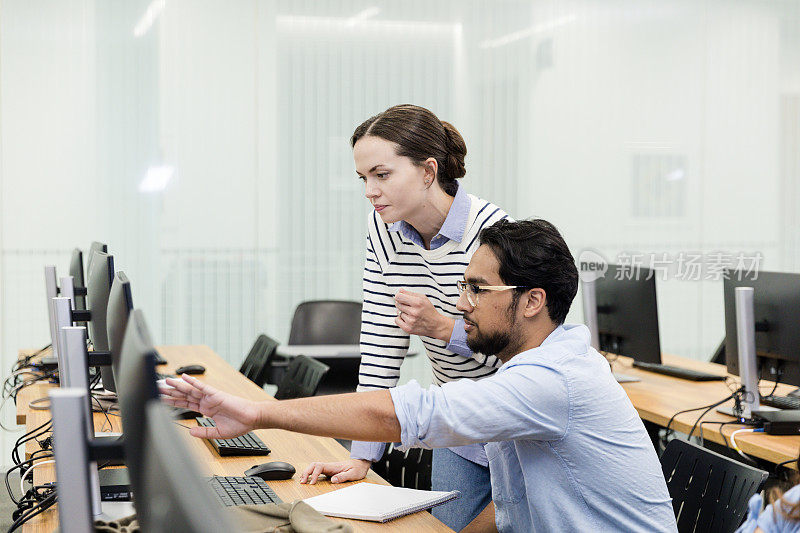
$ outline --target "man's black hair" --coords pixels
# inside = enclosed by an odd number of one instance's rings
[[[565,241],[555,226],[543,219],[524,220],[513,222],[503,219],[481,231],[479,237],[480,243],[489,246],[499,262],[499,275],[506,285],[518,285],[525,288],[515,289],[515,301],[526,289],[539,288],[544,289],[546,296],[546,306],[550,319],[557,324],[563,324],[578,288],[578,273],[575,261]]]

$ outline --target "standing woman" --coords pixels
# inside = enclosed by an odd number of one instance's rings
[[[464,321],[456,307],[459,296],[457,285],[478,245],[477,238],[480,230],[507,216],[499,207],[467,193],[456,181],[465,175],[464,159],[466,148],[463,138],[453,126],[440,120],[429,110],[414,105],[397,105],[367,120],[356,129],[351,139],[357,174],[365,184],[365,195],[375,209],[368,217],[368,236],[363,282],[363,302],[359,391],[391,388],[397,384],[403,360],[408,350],[410,334],[421,337],[432,366],[436,385],[463,378],[479,379],[493,374],[501,364],[497,358],[474,353],[467,347]],[[436,449],[433,453],[432,486],[434,490],[460,490],[461,498],[433,509],[433,514],[456,532],[466,526],[492,499],[487,457],[480,444],[449,449]],[[326,474],[335,483],[361,479],[384,452],[385,443],[352,442],[351,460],[334,463],[311,463],[299,481],[315,483],[319,474]]]

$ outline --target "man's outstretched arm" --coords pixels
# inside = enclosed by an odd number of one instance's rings
[[[390,394],[387,390],[304,398],[291,400],[254,402],[218,390],[188,375],[184,375],[181,379],[168,378],[166,382],[171,388],[162,387],[161,392],[166,402],[179,407],[186,407],[213,418],[218,426],[214,428],[195,427],[191,429],[191,435],[202,438],[229,438],[243,434],[253,429],[274,428],[315,435],[378,442],[399,442],[401,430]]]

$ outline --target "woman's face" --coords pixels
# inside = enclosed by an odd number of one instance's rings
[[[375,136],[364,136],[356,142],[353,151],[357,175],[365,182],[365,196],[372,204],[384,223],[391,223],[403,220],[411,220],[424,207],[426,194],[435,174],[435,160],[429,160],[424,167],[415,165],[410,158],[396,155],[396,144]],[[433,162],[433,170],[430,165],[429,161]]]

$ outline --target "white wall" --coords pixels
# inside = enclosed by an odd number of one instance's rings
[[[533,179],[526,182],[534,213],[558,222],[575,252],[587,246],[601,250],[611,261],[619,252],[666,252],[673,256],[682,251],[763,252],[766,266],[773,269],[792,268],[780,261],[778,171],[779,15],[761,4],[680,2],[631,4],[619,2],[604,8],[593,2],[558,3],[561,13],[544,12],[543,17],[572,13],[577,19],[555,35],[554,67],[540,73],[531,91],[533,135]],[[721,282],[672,281],[659,284],[659,304],[663,350],[701,359],[709,357],[723,335]],[[633,154],[685,156],[686,164],[683,216],[634,216]],[[580,310],[574,307],[570,317],[580,320]]]
[[[95,171],[94,128],[94,12],[84,1],[3,4],[0,19],[0,141],[3,150],[0,165],[0,184],[2,200],[0,215],[3,278],[0,311],[2,318],[3,368],[9,368],[17,347],[45,345],[47,336],[42,269],[45,262],[58,263],[61,274],[66,275],[70,249],[77,243],[88,243],[99,224],[102,213],[85,207],[94,200]]]

